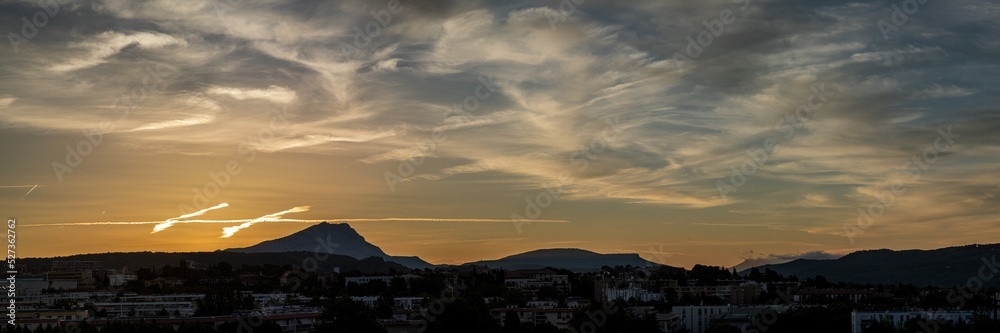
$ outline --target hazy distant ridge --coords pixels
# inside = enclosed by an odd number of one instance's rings
[[[996,256],[1000,248],[1000,244],[979,244],[928,250],[909,250],[897,251],[884,249],[878,250],[869,250],[854,252],[835,260],[819,260],[801,259],[781,264],[760,266],[759,271],[768,268],[786,276],[793,275],[803,278],[819,275],[825,276],[828,280],[861,283],[909,283],[920,286],[927,285],[946,287],[965,284],[969,279],[977,276],[981,267],[996,262]],[[987,286],[1000,286],[1000,274],[998,277],[985,281]],[[985,272],[995,274],[989,266]]]
[[[602,254],[580,249],[541,249],[514,255],[495,260],[487,260],[468,263],[493,268],[516,269],[537,269],[547,267],[561,268],[576,271],[591,271],[598,270],[603,266],[621,266],[630,265],[634,267],[644,267],[661,266],[659,264],[642,259],[638,254],[631,253],[625,254]]]

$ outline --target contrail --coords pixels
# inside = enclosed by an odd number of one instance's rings
[[[37,184],[33,186],[29,190],[21,199],[23,201],[24,198],[29,194],[37,187],[39,186]]]
[[[194,220],[172,221],[172,223],[244,223],[253,221],[260,222],[303,223],[318,223],[322,222],[335,223],[360,222],[427,222],[450,223],[511,223],[516,222],[509,219],[454,218],[416,218],[395,217],[391,218],[349,218],[327,219],[270,219],[260,220],[260,218],[254,219],[199,220]],[[26,224],[20,225],[27,227],[47,227],[117,225],[138,225],[161,224],[165,221],[96,221],[94,222],[78,222],[43,224]],[[533,223],[571,223],[571,220],[551,219],[535,219],[529,221]]]
[[[222,203],[215,206],[207,208],[191,213],[182,215],[178,217],[168,219],[154,226],[154,228],[151,234],[164,230],[172,226],[176,223],[181,222],[179,220],[202,215],[207,212],[212,210],[224,208],[229,206],[228,203]]]
[[[220,238],[229,238],[237,232],[259,222],[263,222],[269,220],[280,220],[284,214],[309,211],[310,206],[299,206],[290,209],[275,213],[270,214],[248,221],[236,226],[223,228],[222,235]]]

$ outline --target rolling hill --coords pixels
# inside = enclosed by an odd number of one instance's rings
[[[623,266],[627,265],[645,267],[662,265],[642,259],[638,254],[602,254],[580,249],[541,249],[514,255],[495,260],[477,261],[469,264],[493,268],[516,269],[537,269],[547,267],[561,268],[581,272],[598,270],[603,266]]]
[[[818,275],[822,275],[832,282],[879,283],[887,284],[908,283],[920,286],[929,285],[943,287],[949,287],[966,284],[969,279],[976,277],[984,265],[986,274],[996,274],[996,278],[984,279],[987,286],[1000,286],[1000,275],[993,269],[1000,269],[996,264],[996,256],[1000,248],[1000,244],[975,244],[930,250],[907,250],[897,251],[885,249],[858,251],[834,260],[817,260],[801,259],[781,264],[760,266],[759,270],[770,269],[786,276],[795,275],[802,279]]]

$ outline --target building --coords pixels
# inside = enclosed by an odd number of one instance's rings
[[[96,283],[95,272],[104,272],[102,261],[67,261],[57,260],[52,262],[52,269],[46,273],[47,280],[50,281],[50,288],[57,289],[65,289],[88,288],[94,287]]]
[[[740,307],[731,308],[729,312],[718,318],[710,319],[710,326],[719,323],[727,324],[738,329],[742,332],[748,332],[753,330],[762,331],[768,329],[763,318],[776,318],[779,313],[787,311],[788,307],[784,305],[769,306]],[[773,311],[770,315],[765,313],[765,311]]]
[[[131,293],[116,298],[119,299],[117,300],[128,302],[195,302],[204,298],[205,294],[172,294],[150,295],[139,295]]]
[[[537,301],[530,301],[526,302],[526,307],[531,308],[554,308],[558,306],[558,302],[557,301],[547,300],[541,300]]]
[[[100,271],[103,269],[103,261],[65,261],[57,260],[52,262],[52,271],[70,271],[74,272],[91,271],[91,272]]]
[[[762,286],[760,284],[752,283],[748,283],[742,285],[732,286],[730,290],[728,302],[733,305],[741,306],[753,304],[754,298],[761,294],[763,290]]]
[[[106,311],[107,317],[111,318],[134,317],[155,317],[162,316],[163,311],[172,318],[176,313],[181,317],[190,317],[194,315],[195,311],[195,302],[189,301],[122,301],[120,302],[99,302],[93,304],[97,309]]]
[[[352,301],[359,302],[368,307],[372,307],[373,308],[377,306],[379,298],[381,297],[377,296],[351,296]]]
[[[394,277],[392,276],[362,276],[358,277],[345,277],[345,286],[353,283],[360,285],[369,283],[375,281],[381,281],[387,284],[387,285],[391,285],[391,282]]]
[[[490,314],[497,322],[502,327],[509,312],[516,314],[521,322],[536,325],[544,323],[548,323],[560,329],[564,329],[569,328],[570,322],[574,315],[575,309],[565,308],[515,308],[513,309],[503,308],[490,309]]]
[[[879,293],[869,290],[843,289],[804,289],[796,291],[792,296],[793,301],[800,303],[821,303],[825,301],[850,301],[856,303],[874,297],[879,297],[892,298],[893,296],[887,293]]]
[[[541,288],[546,287],[551,287],[560,295],[568,295],[571,290],[568,275],[558,274],[554,271],[547,269],[540,269],[536,270],[519,270],[508,272],[504,282],[505,286],[509,288],[516,288],[532,295]]]
[[[696,286],[684,286],[672,287],[677,293],[677,297],[690,296],[712,296],[717,297],[733,305],[747,305],[752,303],[754,298],[761,293],[764,289],[761,285],[751,281],[735,280],[725,280],[716,285]]]
[[[250,320],[232,315],[226,316],[176,318],[157,318],[156,323],[172,326],[175,330],[185,324],[206,324],[217,328],[221,325],[228,322],[246,323],[252,328],[255,322],[272,321],[279,325],[283,333],[299,333],[314,332],[316,322],[321,313],[317,311],[310,312],[304,312],[273,314],[265,314]],[[113,319],[96,319],[72,321],[68,320],[58,323],[67,331],[77,330],[77,326],[84,322],[99,329],[113,322],[130,322],[134,323],[143,322],[149,323],[149,318],[117,318]],[[20,326],[21,320],[18,320]]]
[[[679,332],[683,327],[682,321],[682,317],[680,314],[672,313],[663,314],[663,313],[656,314],[657,326],[661,331],[668,333]]]
[[[681,325],[689,330],[693,333],[704,333],[709,327],[711,319],[716,318],[720,318],[724,315],[729,312],[730,306],[676,306],[672,308],[671,314],[675,314],[680,316]]]
[[[580,297],[567,297],[565,301],[566,301],[566,306],[570,308],[580,308],[585,307],[591,304],[591,300],[582,298]]]
[[[17,314],[17,325],[33,330],[43,327],[60,327],[62,322],[67,321],[77,321],[89,319],[88,311],[84,310],[20,310]]]
[[[250,295],[254,298],[255,304],[262,306],[272,306],[285,304],[288,299],[293,299],[299,295],[297,294],[275,293],[255,293]]]
[[[110,287],[117,287],[125,285],[132,282],[138,281],[138,275],[133,273],[115,273],[107,275],[108,279],[108,283]]]
[[[791,307],[787,305],[766,305],[764,306],[736,307],[737,306],[677,306],[673,307],[671,314],[676,314],[681,316],[681,325],[689,329],[691,333],[703,333],[710,327],[713,322],[725,322],[738,327],[742,327],[743,322],[750,322],[753,317],[769,309],[782,313],[788,310]]]
[[[402,309],[409,310],[417,309],[424,305],[425,298],[421,297],[394,297],[394,306],[398,307]]]
[[[634,283],[629,282],[626,285],[617,287],[606,287],[603,292],[606,301],[612,301],[620,299],[627,301],[640,301],[644,302],[655,301],[665,301],[665,294],[660,292],[654,292],[641,287]]]
[[[91,287],[95,286],[96,281],[91,271],[87,270],[83,271],[52,271],[46,272],[46,280],[49,281],[49,287],[52,289],[62,289],[66,290],[80,288]]]
[[[851,316],[852,320],[852,333],[861,333],[869,327],[875,322],[886,322],[891,323],[896,327],[901,327],[907,322],[913,319],[919,320],[957,323],[958,322],[970,323],[974,315],[972,311],[941,311],[937,312],[907,311],[893,312],[889,311],[883,312],[865,312],[853,311]]]
[[[143,282],[144,286],[150,287],[155,286],[162,288],[169,287],[176,287],[183,286],[186,280],[179,278],[168,278],[160,277],[155,279],[146,281]]]
[[[42,295],[42,290],[49,288],[49,283],[45,276],[19,276],[16,281],[17,293],[17,299],[23,303],[25,301],[38,301]]]

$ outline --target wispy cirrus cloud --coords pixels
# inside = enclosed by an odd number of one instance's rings
[[[229,203],[220,203],[220,204],[210,207],[194,212],[186,214],[173,218],[168,219],[162,222],[157,223],[154,227],[150,234],[155,233],[165,230],[178,223],[184,223],[181,221],[189,218],[203,215],[208,212],[214,210],[229,207]]]
[[[240,230],[248,228],[254,224],[270,220],[280,220],[284,215],[292,213],[304,212],[309,211],[310,207],[308,206],[298,206],[283,211],[265,215],[255,219],[248,221],[236,226],[223,228],[222,235],[220,238],[228,238],[232,236]]]
[[[962,140],[907,192],[867,236],[912,247],[945,237],[954,242],[998,236],[996,228],[960,235],[945,232],[954,224],[971,231],[999,212],[981,200],[983,182],[993,184],[1000,148],[997,109],[997,6],[971,0],[943,2],[924,8],[886,41],[875,24],[887,14],[888,2],[833,2],[755,1],[680,70],[674,61],[723,9],[734,9],[732,1],[584,2],[570,15],[552,3],[467,1],[407,2],[381,31],[361,46],[354,29],[371,21],[368,3],[265,0],[217,7],[210,2],[141,2],[112,0],[61,7],[59,15],[16,54],[0,59],[0,125],[7,134],[0,146],[26,164],[0,167],[12,179],[51,177],[52,156],[63,163],[63,150],[110,119],[117,119],[99,150],[76,174],[100,177],[89,165],[105,170],[129,170],[114,181],[142,185],[171,171],[171,184],[156,183],[129,195],[149,202],[161,192],[184,201],[231,159],[244,169],[224,195],[229,202],[279,201],[274,210],[302,203],[304,198],[262,198],[251,191],[298,192],[352,203],[352,216],[473,216],[484,210],[505,218],[527,197],[569,178],[546,218],[569,219],[576,207],[624,212],[622,226],[638,237],[654,234],[655,216],[679,216],[706,224],[675,223],[708,231],[723,224],[830,238],[813,243],[834,244],[844,222],[856,219],[854,209],[901,175],[901,165],[933,143],[935,129],[952,124]],[[766,139],[783,133],[774,124],[807,101],[813,83],[822,83],[838,94],[810,118],[725,201],[718,190]],[[591,214],[577,235],[599,243],[613,219]],[[420,161],[398,192],[385,191],[385,171],[398,173],[401,161]],[[33,2],[0,3],[13,21],[40,10]],[[125,119],[114,105],[116,99],[133,95],[145,97]],[[499,83],[486,99],[466,99],[476,94],[480,76]],[[616,119],[616,140],[600,141],[607,119]],[[68,208],[45,222],[64,221],[78,213]],[[97,204],[85,194],[66,194],[79,202]],[[448,138],[428,149],[435,132]],[[149,156],[136,167],[134,153]],[[139,92],[153,82],[163,89]],[[552,18],[564,18],[553,29]]]

